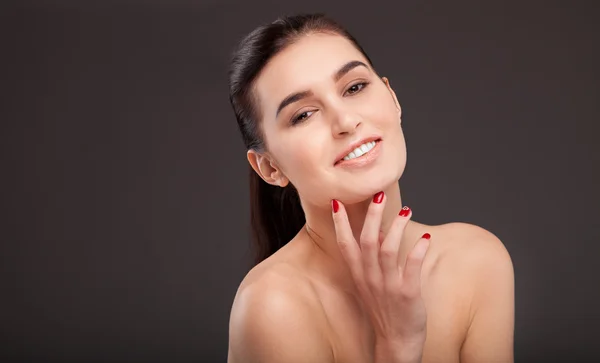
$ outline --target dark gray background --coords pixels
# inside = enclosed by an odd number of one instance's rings
[[[381,74],[389,77],[402,105],[409,160],[401,184],[403,200],[415,210],[415,220],[431,224],[462,221],[479,225],[498,235],[512,255],[516,276],[516,357],[518,362],[600,360],[599,198],[599,31],[596,1],[395,1],[385,2],[305,1],[287,4],[277,1],[129,1],[121,2],[25,1],[0,11],[0,35],[2,42],[2,173],[0,355],[3,361],[188,361],[225,362],[229,313],[235,290],[249,268],[247,159],[227,97],[228,58],[238,39],[261,23],[301,11],[324,11],[346,25],[367,50]]]

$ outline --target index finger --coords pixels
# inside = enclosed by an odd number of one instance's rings
[[[349,267],[352,275],[357,284],[362,285],[363,283],[363,268],[362,264],[361,251],[355,239],[351,229],[346,211],[342,203],[334,199],[332,201],[332,214],[336,236],[336,240],[341,252]]]

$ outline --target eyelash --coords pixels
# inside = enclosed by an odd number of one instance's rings
[[[353,95],[359,93],[363,90],[368,86],[370,82],[366,82],[362,82],[356,83],[350,86],[346,91],[346,92],[350,89],[357,86],[362,86],[359,90],[351,94]],[[300,116],[301,116],[309,112],[314,112],[312,111],[304,111],[298,115],[293,117],[291,121],[292,125],[294,125],[301,122],[311,116],[306,117],[302,120],[300,120]]]

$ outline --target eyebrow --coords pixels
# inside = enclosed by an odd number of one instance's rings
[[[306,90],[308,91],[303,91],[292,93],[282,100],[277,109],[276,116],[277,117],[283,108],[293,103],[313,95],[312,91]],[[357,60],[353,60],[345,64],[334,73],[332,77],[335,82],[339,81],[341,78],[353,69],[357,67],[362,66],[368,69],[370,68],[366,64],[362,62]]]

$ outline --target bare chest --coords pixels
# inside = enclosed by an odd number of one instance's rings
[[[358,363],[373,362],[373,355],[375,340],[372,328],[367,316],[363,314],[358,304],[350,298],[332,293],[327,294],[321,294],[321,301],[327,321],[328,332],[333,348],[337,363]],[[461,296],[449,294],[445,291],[424,291],[424,298],[428,313],[427,336],[423,354],[423,363],[448,363],[459,362],[460,349],[466,333],[468,322],[468,313],[464,308],[464,303]]]

